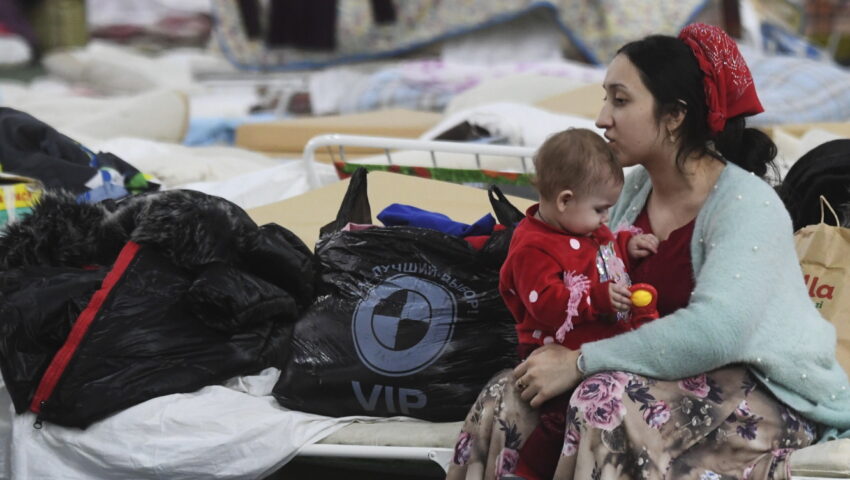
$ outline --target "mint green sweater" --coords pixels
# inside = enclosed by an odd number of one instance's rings
[[[806,417],[850,434],[850,387],[847,376],[835,359],[836,335],[832,325],[821,317],[809,298],[795,251],[790,217],[779,198],[767,183],[730,162],[723,171],[696,219],[691,245],[691,254],[696,286],[688,306],[633,331],[611,338],[586,344],[582,348],[588,372],[620,370],[665,380],[674,380],[706,372],[731,364],[744,364],[784,403]],[[648,173],[641,166],[627,176],[622,194],[611,212],[610,225],[632,224],[643,208],[651,190]]]

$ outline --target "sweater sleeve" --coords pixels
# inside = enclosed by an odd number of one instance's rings
[[[624,370],[660,379],[678,379],[702,373],[740,360],[746,349],[747,339],[768,320],[761,309],[770,302],[784,302],[783,292],[771,291],[770,286],[788,260],[797,258],[790,238],[792,234],[790,219],[780,200],[768,185],[753,177],[753,183],[739,182],[711,194],[721,196],[707,201],[692,240],[692,257],[696,278],[696,286],[688,306],[635,330],[612,338],[586,344],[582,348],[588,372]]]
[[[597,315],[614,312],[608,294],[608,282],[593,284],[584,272],[584,266],[581,258],[576,258],[574,264],[562,265],[546,252],[537,248],[526,247],[514,254],[514,263],[523,267],[513,270],[513,284],[520,299],[528,313],[541,325],[557,330],[563,328],[568,332],[574,326],[582,323],[595,321]]]

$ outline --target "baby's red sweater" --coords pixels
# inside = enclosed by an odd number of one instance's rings
[[[524,356],[538,346],[554,341],[576,351],[583,343],[607,338],[634,328],[627,314],[618,316],[611,304],[608,291],[610,282],[616,280],[628,287],[631,283],[627,271],[627,244],[632,235],[631,231],[621,231],[615,235],[604,225],[587,236],[570,235],[535,218],[539,203],[527,209],[526,216],[514,231],[508,254],[500,273],[500,294],[517,322],[516,327],[520,345],[520,355]]]

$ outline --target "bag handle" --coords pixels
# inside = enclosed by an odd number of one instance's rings
[[[835,220],[835,225],[840,226],[839,218],[837,214],[833,208],[824,195],[819,195],[820,206],[821,212],[820,223],[824,223],[825,212],[824,207],[825,205],[832,214]]]
[[[342,230],[348,223],[371,224],[372,222],[370,205],[367,194],[367,181],[366,177],[368,172],[365,168],[361,167],[354,172],[350,178],[348,187],[335,220],[320,228],[320,237]]]
[[[488,195],[492,208],[499,223],[508,226],[513,226],[525,217],[524,213],[515,207],[506,197],[498,186],[491,184],[488,189]]]

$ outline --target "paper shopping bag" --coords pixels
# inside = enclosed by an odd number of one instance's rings
[[[835,325],[837,333],[837,358],[846,371],[850,371],[850,228],[841,227],[835,212],[824,196],[820,196],[821,206],[821,220],[819,224],[805,226],[795,233],[795,245],[809,295],[823,317]],[[824,205],[831,211],[835,220],[835,226],[824,222]]]

